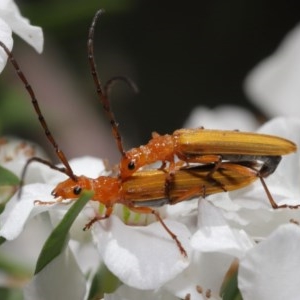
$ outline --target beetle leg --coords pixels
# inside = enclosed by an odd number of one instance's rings
[[[113,210],[113,208],[111,207],[106,207],[106,211],[104,216],[97,215],[84,226],[83,230],[85,231],[91,228],[92,225],[96,222],[100,220],[101,220],[109,218]]]
[[[262,176],[261,177],[259,173],[258,176],[260,180],[267,195],[269,201],[273,209],[285,208],[296,209],[300,207],[300,203],[299,205],[290,205],[286,204],[278,205],[273,198]]]
[[[176,243],[179,249],[181,254],[185,257],[187,257],[187,254],[181,243],[177,237],[167,226],[157,211],[152,209],[148,207],[137,207],[129,205],[128,208],[133,211],[139,213],[149,214],[153,214],[156,218],[159,223],[160,221],[160,223],[167,232]]]

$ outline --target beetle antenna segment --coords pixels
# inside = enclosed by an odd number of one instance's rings
[[[89,30],[87,45],[88,51],[88,58],[90,65],[92,75],[96,88],[97,93],[105,112],[109,119],[112,127],[113,136],[114,136],[119,150],[122,156],[125,156],[125,153],[120,133],[118,129],[118,124],[111,109],[109,101],[107,92],[110,85],[109,82],[106,86],[107,88],[102,89],[98,73],[97,72],[96,64],[94,56],[94,33],[97,20],[100,15],[104,13],[104,10],[98,10],[95,15]],[[121,78],[126,82],[131,86],[133,85],[124,77]]]
[[[37,157],[33,157],[29,159],[28,159],[23,169],[21,174],[20,187],[18,193],[18,197],[20,200],[22,193],[22,189],[24,182],[25,176],[27,172],[27,170],[29,166],[32,162],[38,162],[48,166],[50,168],[65,174],[69,176],[65,167],[59,167],[48,161],[44,159]],[[77,178],[73,173],[74,179],[72,176],[71,178],[75,180],[76,182]]]
[[[40,109],[39,105],[34,92],[31,86],[27,80],[24,74],[21,70],[11,51],[7,47],[4,43],[0,41],[0,45],[6,53],[11,63],[15,69],[17,74],[21,80],[24,84],[27,91],[31,99],[32,104],[38,116],[38,119],[43,128],[46,135],[48,139],[54,148],[57,155],[60,160],[65,167],[64,172],[62,167],[60,171],[64,173],[72,179],[76,181],[77,179],[73,172],[63,151],[59,149],[58,145],[49,129]],[[49,163],[42,162],[53,168],[54,165]]]
[[[135,93],[138,93],[138,88],[134,82],[132,80],[125,76],[115,76],[113,77],[107,81],[104,87],[104,91],[106,95],[108,95],[112,87],[115,83],[117,81],[122,81],[126,83]]]

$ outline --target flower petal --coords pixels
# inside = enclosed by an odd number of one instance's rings
[[[17,194],[8,202],[3,213],[1,214],[0,219],[1,228],[0,231],[0,235],[8,240],[13,240],[20,234],[23,229],[25,224],[29,218],[41,212],[49,210],[49,206],[35,206],[34,203],[35,200],[53,200],[51,197],[51,191],[53,187],[48,185],[42,184],[32,184],[30,185],[24,186],[22,193],[22,197],[19,199]]]
[[[246,79],[245,84],[245,89],[251,100],[267,114],[271,116],[283,115],[288,116],[299,116],[300,112],[299,100],[300,96],[300,59],[299,55],[300,47],[300,25],[297,25],[292,31],[288,33],[276,51],[269,57],[260,62],[250,73]]]
[[[0,164],[5,168],[11,171],[15,174],[20,178],[23,170],[28,160],[33,157],[39,157],[44,159],[48,158],[43,150],[37,144],[17,138],[13,137],[1,137],[0,142]],[[35,182],[41,182],[44,173],[51,168],[40,163],[33,163],[28,166],[24,180],[24,184]],[[57,171],[51,170],[51,172],[57,173]]]
[[[147,291],[141,290],[126,286],[127,285],[121,285],[115,292],[111,294],[105,294],[104,299],[105,300],[129,300],[136,299],[151,300],[155,299],[158,300],[178,300],[178,298],[171,294],[165,291],[157,290],[159,291]]]
[[[125,226],[118,217],[112,216],[107,220],[103,220],[95,224],[92,231],[94,239],[106,265],[121,281],[130,286],[142,289],[156,289],[183,271],[189,265],[189,260],[183,257],[175,243],[170,237],[162,226],[157,222],[144,227]],[[165,220],[166,225],[175,233],[185,249],[189,254],[189,250],[188,238],[190,234],[185,226],[177,222]]]
[[[8,24],[0,18],[0,41],[4,43],[9,50],[11,50],[13,46],[12,31]],[[0,73],[2,72],[6,64],[8,57],[7,55],[2,48],[1,46],[0,48]]]
[[[42,299],[46,300],[57,299],[64,299],[81,300],[85,298],[86,288],[85,278],[78,266],[71,251],[67,248],[40,272],[34,276],[32,280],[24,289],[24,299]]]
[[[238,278],[238,284],[244,300],[261,299],[298,299],[299,295],[300,277],[300,258],[299,254],[300,244],[300,228],[292,223],[287,225],[282,225],[265,240],[249,251],[245,257],[241,259],[240,264]]]
[[[44,216],[36,216],[38,217],[31,218],[26,224],[25,228],[17,238],[13,240],[7,240],[5,243],[1,244],[0,253],[0,257],[4,257],[8,265],[11,261],[15,265],[24,266],[25,264],[31,274],[33,274],[38,256],[46,240],[50,233],[54,229],[48,218]]]
[[[173,293],[180,298],[184,298],[187,294],[191,294],[191,299],[209,299],[205,297],[206,291],[210,290],[212,295],[211,299],[219,298],[215,295],[218,295],[225,276],[234,258],[226,254],[213,252],[213,253],[199,253],[193,253],[190,265],[180,274],[173,280],[167,283],[164,288]],[[199,286],[204,293],[199,293],[199,287]]]
[[[43,50],[43,33],[41,28],[37,26],[30,25],[29,20],[25,18],[21,15],[19,10],[16,4],[12,1],[7,5],[5,13],[1,16],[7,23],[11,27],[12,31],[18,35],[34,48],[37,52],[41,53]]]
[[[83,156],[85,157],[75,158],[69,161],[75,174],[83,174],[91,178],[96,178],[103,174],[105,170],[105,166],[103,160],[94,157],[88,156]]]
[[[248,111],[244,109],[237,106],[228,105],[220,106],[213,109],[209,109],[201,106],[194,108],[185,124],[184,123],[184,128],[196,128],[203,127],[207,129],[220,129],[235,130],[237,129],[247,131],[252,131],[257,130],[258,124],[253,115]]]
[[[234,256],[239,257],[243,255],[248,250],[253,247],[253,242],[243,230],[238,230],[230,227],[225,220],[219,208],[214,207],[213,205],[204,199],[200,201],[199,208],[199,229],[193,236],[191,240],[191,244],[193,248],[199,251],[204,252],[220,252],[228,254]]]

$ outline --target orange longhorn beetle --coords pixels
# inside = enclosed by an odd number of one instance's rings
[[[254,162],[263,164],[258,176],[265,178],[274,172],[278,165],[282,156],[296,151],[297,147],[294,143],[286,139],[280,137],[264,134],[224,130],[188,129],[181,129],[177,130],[172,134],[160,135],[155,132],[152,135],[152,139],[145,145],[130,150],[125,152],[123,146],[121,136],[118,129],[117,123],[110,107],[107,93],[108,89],[103,90],[97,72],[94,57],[94,48],[93,44],[95,27],[97,19],[103,11],[99,10],[95,16],[89,31],[88,48],[88,55],[92,74],[96,87],[99,98],[108,117],[109,117],[115,139],[122,158],[119,166],[120,176],[123,180],[129,177],[140,168],[158,161],[162,161],[162,169],[166,168],[166,162],[169,162],[168,173],[165,179],[168,181],[178,165],[180,166],[185,163],[209,164],[213,163],[216,167],[210,171],[213,172],[219,168],[224,161],[249,163]],[[134,87],[132,83],[125,78],[121,78],[129,84]],[[175,156],[179,157],[180,161],[177,166]]]
[[[120,164],[120,176],[124,179],[146,164],[150,164],[160,160],[164,165],[166,161],[170,163],[170,172],[174,172],[176,167],[175,156],[188,163],[195,163],[206,164],[211,163],[215,164],[215,171],[224,161],[237,162],[246,162],[259,161],[263,163],[259,176],[266,177],[274,172],[281,159],[281,155],[289,154],[296,151],[296,145],[290,141],[276,136],[246,132],[198,129],[180,129],[175,131],[171,136],[167,134],[162,136],[154,132],[151,140],[146,145],[129,150],[122,158]]]
[[[221,167],[212,174],[212,176],[207,176],[211,171],[213,165],[205,165],[179,169],[175,172],[168,195],[166,195],[165,182],[165,172],[161,170],[155,170],[155,169],[138,171],[124,181],[117,177],[105,176],[101,176],[95,179],[89,178],[85,176],[78,176],[76,181],[70,178],[58,184],[51,194],[56,198],[54,203],[59,202],[65,199],[77,199],[84,189],[94,191],[93,201],[97,201],[105,205],[106,209],[105,214],[101,216],[97,215],[83,228],[88,230],[96,221],[109,218],[113,211],[114,205],[118,203],[127,206],[132,212],[147,214],[153,214],[176,243],[182,255],[187,256],[186,251],[177,237],[167,226],[157,211],[151,207],[158,207],[166,204],[173,205],[200,196],[204,197],[216,193],[235,190],[246,186],[257,180],[257,171],[246,166],[232,163],[224,163]],[[46,202],[42,201],[35,201],[39,205],[53,204],[53,201]]]

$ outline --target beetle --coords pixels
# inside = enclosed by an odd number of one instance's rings
[[[56,199],[47,202],[38,200],[34,201],[38,205],[44,205],[58,203],[66,199],[77,200],[83,190],[93,190],[94,194],[92,200],[100,203],[104,205],[106,209],[104,215],[97,215],[85,225],[84,230],[88,229],[97,221],[109,218],[113,211],[114,205],[118,203],[124,205],[134,212],[138,213],[154,215],[168,233],[176,243],[182,255],[187,256],[186,252],[178,238],[167,226],[155,208],[165,205],[174,205],[180,202],[189,200],[200,196],[204,197],[221,192],[239,189],[248,185],[257,180],[257,171],[250,167],[232,163],[223,163],[221,167],[212,174],[212,176],[207,176],[211,171],[214,166],[212,165],[195,166],[187,168],[182,168],[176,171],[170,187],[169,195],[166,195],[165,184],[165,172],[162,170],[150,169],[152,170],[143,170],[136,172],[126,180],[122,181],[119,177],[107,176],[100,176],[97,178],[89,178],[85,176],[77,176],[76,181],[72,178],[69,178],[57,185],[51,193]]]
[[[177,130],[171,135],[161,135],[154,133],[152,139],[145,145],[129,150],[122,156],[120,164],[120,176],[124,179],[130,176],[137,170],[146,165],[158,161],[169,162],[171,171],[176,168],[175,158],[176,156],[182,161],[189,163],[199,163],[204,164],[213,163],[216,165],[215,170],[223,161],[240,162],[262,161],[264,165],[261,175],[265,178],[274,172],[281,159],[281,155],[289,154],[296,151],[297,147],[294,143],[286,139],[280,137],[264,134],[224,130],[210,130],[199,128],[201,129],[181,129]]]
[[[123,180],[130,177],[133,173],[141,168],[159,161],[163,162],[161,168],[168,171],[166,175],[166,186],[168,186],[172,175],[177,167],[190,163],[207,164],[214,163],[215,167],[208,176],[209,176],[224,162],[262,162],[263,164],[259,176],[265,178],[274,172],[281,160],[281,156],[295,152],[298,148],[293,142],[277,136],[257,133],[223,130],[210,130],[201,128],[191,129],[180,129],[175,131],[171,134],[160,135],[154,131],[152,134],[152,139],[145,145],[125,151],[123,145],[122,140],[115,117],[111,109],[108,97],[110,82],[102,89],[97,70],[94,55],[94,33],[97,20],[104,10],[99,10],[95,15],[90,28],[89,33],[87,46],[91,72],[95,84],[98,97],[110,121],[117,146],[121,154],[121,160],[119,166],[119,175]],[[117,78],[124,81],[135,90],[135,86],[128,78]],[[180,161],[176,163],[175,157],[178,157]],[[167,162],[170,163],[166,169]]]

